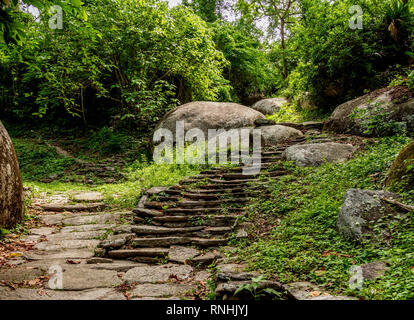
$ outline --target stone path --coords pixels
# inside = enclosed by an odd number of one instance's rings
[[[246,265],[235,264],[232,259],[224,255],[224,251],[231,252],[228,241],[247,238],[244,221],[249,198],[266,191],[263,185],[270,179],[276,179],[285,173],[280,164],[283,150],[288,146],[305,141],[305,137],[290,142],[262,150],[262,164],[260,174],[243,176],[241,167],[219,167],[204,171],[196,176],[182,180],[177,185],[167,188],[160,187],[148,190],[132,213],[115,211],[105,205],[100,194],[91,192],[68,196],[63,194],[36,200],[34,204],[44,212],[40,217],[45,226],[31,230],[24,240],[36,243],[33,250],[11,260],[11,267],[0,267],[0,299],[29,299],[34,300],[51,299],[110,300],[137,299],[205,299],[212,288],[217,299],[230,299],[241,285],[249,285],[258,273],[245,271]],[[279,292],[279,299],[336,299],[309,283],[282,285],[275,281],[264,281],[259,284],[261,289],[269,288]],[[62,279],[62,290],[56,290],[57,280]],[[253,298],[242,291],[238,298]],[[209,289],[210,280],[217,285]],[[266,298],[274,298],[272,294]]]

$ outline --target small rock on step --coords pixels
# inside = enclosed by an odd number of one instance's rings
[[[114,248],[114,249],[122,247],[128,240],[132,239],[135,235],[136,234],[131,233],[127,234],[123,233],[122,234],[110,235],[107,239],[100,242],[98,246],[105,249]]]
[[[137,249],[130,249],[112,250],[108,252],[108,256],[111,258],[116,259],[125,259],[133,257],[159,257],[168,255],[169,251],[169,249],[163,248],[141,248]]]
[[[203,254],[194,258],[190,261],[189,260],[189,264],[196,266],[201,265],[209,265],[221,257],[221,256],[215,249],[214,251]]]
[[[137,216],[144,218],[149,217],[149,218],[161,216],[165,215],[162,212],[155,210],[144,208],[136,208],[132,210]]]

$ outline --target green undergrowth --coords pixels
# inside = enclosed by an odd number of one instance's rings
[[[391,137],[368,143],[366,148],[345,164],[328,164],[315,168],[299,168],[286,161],[285,166],[291,173],[270,184],[271,197],[267,199],[259,199],[252,205],[250,214],[252,221],[259,216],[268,221],[274,221],[269,237],[257,236],[252,243],[240,243],[238,250],[241,259],[250,263],[250,267],[277,277],[281,282],[310,281],[323,287],[332,293],[352,295],[364,299],[414,299],[414,212],[408,213],[400,221],[388,226],[392,232],[392,239],[387,243],[374,243],[358,244],[349,242],[340,237],[336,228],[336,220],[346,192],[349,188],[376,189],[383,189],[383,181],[387,170],[398,153],[410,140],[404,137]],[[359,265],[378,260],[387,260],[392,264],[383,277],[373,281],[365,281],[361,290],[349,288],[348,282],[351,276],[349,270],[352,265]],[[402,194],[405,203],[414,203],[414,194]]]
[[[323,121],[330,115],[322,113],[319,109],[305,109],[300,107],[295,104],[285,104],[277,113],[267,116],[268,119],[273,120],[277,122],[284,122],[299,123],[307,121]]]

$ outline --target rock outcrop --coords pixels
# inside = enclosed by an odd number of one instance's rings
[[[285,150],[284,157],[289,161],[295,161],[297,165],[305,167],[306,166],[318,166],[326,162],[339,163],[344,162],[349,159],[355,150],[355,147],[349,144],[345,144],[330,142],[324,143],[317,143],[303,144],[291,146]]]
[[[16,153],[10,138],[2,123],[0,121],[0,227],[6,228],[10,228],[14,226],[22,220],[24,214],[23,191],[22,182]]]
[[[336,108],[326,123],[324,129],[340,133],[346,133],[369,136],[382,136],[391,135],[405,130],[409,134],[414,134],[414,104],[413,91],[404,87],[398,86],[396,87],[386,88],[377,90],[371,93],[344,103]]]

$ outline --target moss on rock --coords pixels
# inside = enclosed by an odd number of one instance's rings
[[[386,181],[385,185],[394,189],[398,187],[402,188],[406,191],[414,190],[414,140],[400,152],[394,161],[387,175]]]

